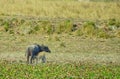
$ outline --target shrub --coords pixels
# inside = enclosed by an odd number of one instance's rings
[[[4,25],[3,23],[5,31],[7,32],[9,30],[10,26],[8,22],[4,22]]]
[[[77,30],[76,30],[75,34],[78,36],[82,36],[83,34],[83,33],[80,28]]]
[[[73,25],[72,21],[68,20],[67,20],[64,22],[65,26],[65,32],[70,33],[68,32],[72,32],[73,26]]]
[[[37,33],[48,34],[52,34],[54,32],[54,28],[50,22],[48,21],[42,21],[38,23],[34,23],[34,26],[32,23],[32,27],[30,24],[31,28],[29,32],[29,34],[30,34],[34,33],[32,34]]]
[[[114,19],[109,19],[108,24],[109,25],[115,25],[116,24],[116,20]]]
[[[96,27],[94,22],[92,22],[88,21],[89,22],[85,22],[83,25],[82,30],[81,28],[82,33],[88,36],[89,37],[90,36],[91,37],[95,35],[95,33]]]
[[[19,22],[17,18],[12,18],[10,21],[11,26],[13,25],[15,25],[13,26],[18,25]]]
[[[120,22],[115,19],[109,19],[108,21],[108,25],[110,30],[115,30],[120,27]]]
[[[14,30],[10,29],[12,30],[9,30],[9,34],[14,34]]]
[[[51,23],[52,22],[46,21],[42,21],[40,24],[40,31],[44,33],[51,34],[54,32],[54,28]]]
[[[33,29],[36,31],[39,31],[40,27],[39,29],[39,26],[35,26]]]
[[[99,38],[109,38],[111,36],[109,34],[102,29],[97,29],[96,32],[96,36]]]
[[[28,34],[34,34],[36,32],[32,29],[28,31]]]
[[[47,28],[46,33],[49,34],[49,35],[54,33],[54,27],[51,25],[46,26]]]
[[[25,24],[25,20],[23,19],[21,19],[20,22],[21,26],[24,22]]]
[[[73,25],[72,21],[68,20],[66,20],[61,22],[60,22],[57,27],[56,30],[56,31],[58,34],[63,33],[68,33],[72,32],[73,26]]]

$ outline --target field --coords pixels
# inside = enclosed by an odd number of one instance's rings
[[[106,20],[114,18],[115,19],[120,19],[119,13],[120,15],[119,7],[120,9],[120,3],[118,2],[107,2],[109,3],[101,2],[80,2],[76,0],[77,1],[73,0],[42,0],[13,0],[7,1],[9,0],[0,0],[0,14],[1,16],[6,15],[12,15],[16,16],[14,15],[32,16],[37,16],[45,18],[79,18],[87,20]],[[4,5],[5,4],[7,5]]]
[[[104,2],[104,0],[100,2],[80,2],[76,0],[67,0],[63,1],[57,0],[19,0],[9,0],[11,1],[4,0],[0,0],[0,78],[5,79],[29,79],[27,78],[34,79],[119,79],[120,77],[120,20],[120,15],[119,17],[120,12],[119,10],[120,6],[120,2]],[[27,46],[28,46],[34,43],[43,44],[48,46],[51,50],[51,53],[46,53],[47,61],[46,63],[41,63],[41,61],[37,64],[26,64],[26,60],[25,53]]]
[[[57,36],[59,39],[57,41],[55,36],[53,36],[50,41],[46,35],[46,37],[40,36],[35,36],[31,35],[33,36],[19,36],[9,36],[3,37],[0,41],[1,44],[0,55],[1,60],[0,65],[0,70],[1,70],[0,74],[1,78],[48,78],[46,79],[61,78],[75,79],[84,78],[111,78],[116,79],[120,78],[120,73],[119,75],[120,69],[120,60],[119,62],[120,54],[119,55],[120,48],[120,41],[118,38],[106,39],[87,39],[79,37],[75,37],[67,35],[68,36],[61,36],[63,35]],[[24,54],[26,46],[37,42],[37,43],[41,44],[43,44],[42,43],[49,46],[52,52],[53,53],[47,54],[46,55],[47,59],[47,63],[45,64],[40,63],[37,65],[27,65],[26,63],[25,52]]]
[[[1,46],[0,47],[0,59],[1,57],[0,68],[1,72],[0,73],[1,78],[38,78],[36,79],[43,78],[49,79],[64,78],[73,79],[92,78],[100,78],[100,79],[104,78],[108,78],[119,79],[120,77],[120,60],[119,62],[120,55],[119,50],[120,52],[120,42],[119,38],[103,39],[89,39],[76,36],[76,37],[69,35],[53,35],[50,41],[48,36],[37,36],[33,35],[25,36],[13,36],[9,35],[11,36],[0,36],[2,37],[0,41]],[[37,65],[27,65],[26,62],[25,53],[24,53],[27,46],[36,42],[40,44],[44,44],[49,46],[52,52],[53,53],[47,54],[46,55],[47,59],[47,63],[44,64],[40,63]],[[59,41],[58,39],[59,37]]]

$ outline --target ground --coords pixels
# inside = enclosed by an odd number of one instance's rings
[[[26,79],[24,78],[29,78],[33,79],[34,78],[38,79],[41,78],[50,79],[54,79],[58,78],[63,79],[67,78],[70,79],[78,79],[87,78],[85,79],[94,78],[98,79],[108,78],[119,79],[120,77],[119,70],[120,72],[120,60],[119,62],[120,54],[120,42],[119,38],[101,39],[93,39],[75,36],[63,34],[61,35],[55,35],[51,36],[43,35],[38,36],[34,35],[20,36],[15,36],[5,33],[5,35],[3,34],[0,35],[0,45],[0,68],[1,72],[0,74],[1,78],[21,78]],[[26,62],[25,51],[27,46],[34,43],[42,44],[49,45],[47,46],[51,49],[51,53],[46,54],[47,62],[44,64],[40,63],[36,65],[27,65]]]
[[[119,62],[120,56],[120,15],[119,17],[120,12],[119,7],[120,9],[120,2],[111,2],[112,0],[107,1],[103,0],[100,2],[96,0],[98,2],[90,2],[94,0],[90,0],[89,2],[80,2],[77,0],[34,0],[1,0],[0,5],[0,78],[5,79],[62,79],[120,79],[120,60]],[[51,53],[46,53],[47,62],[43,64],[41,62],[36,65],[34,64],[26,64],[26,60],[25,53],[27,46],[35,43],[47,45],[51,49]],[[72,27],[75,26],[75,28]]]
[[[99,39],[101,38],[99,38],[93,39],[81,37],[69,35],[61,35],[43,36],[39,35],[39,36],[34,35],[22,36],[13,36],[8,34],[8,36],[3,36],[1,35],[2,38],[0,39],[1,47],[3,49],[0,49],[1,53],[0,58],[3,59],[14,61],[21,61],[26,62],[25,51],[28,45],[35,43],[49,45],[47,46],[51,49],[52,53],[48,54],[46,54],[48,63],[49,62],[51,61],[54,62],[81,62],[85,63],[88,62],[93,63],[110,64],[115,64],[119,65],[120,63],[119,59],[120,57],[120,52],[119,54],[120,48],[120,43],[119,38]],[[17,39],[14,39],[15,38]]]

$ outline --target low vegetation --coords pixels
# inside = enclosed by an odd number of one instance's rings
[[[0,0],[0,78],[5,79],[24,79],[28,78],[33,79],[119,79],[120,77],[120,48],[120,9],[119,11],[120,5],[119,0],[81,0]],[[51,52],[50,54],[46,54],[47,63],[43,63],[39,62],[37,65],[33,64],[31,65],[26,64],[25,50],[27,46],[33,44],[33,43],[44,44],[50,48]]]
[[[92,78],[101,78],[99,79],[108,78],[114,78],[112,79],[120,78],[120,73],[119,75],[120,69],[120,65],[119,56],[120,58],[119,51],[120,51],[119,46],[120,41],[119,38],[113,38],[103,39],[101,38],[91,39],[81,36],[76,36],[69,34],[57,34],[47,35],[49,34],[40,35],[36,33],[34,34],[27,34],[23,35],[19,34],[9,34],[9,30],[8,32],[2,32],[0,35],[0,42],[1,46],[0,53],[0,70],[1,70],[0,74],[0,78],[19,78],[17,79],[24,78],[45,78],[49,79],[62,78],[74,79],[85,78],[87,79]],[[31,44],[36,43],[36,42],[40,44],[45,44],[49,46],[52,52],[51,53],[51,54],[46,55],[47,59],[47,63],[44,64],[40,63],[37,65],[28,65],[26,64],[25,51],[26,47]]]
[[[117,66],[109,66],[99,65],[95,64],[97,65],[82,64],[74,63],[60,64],[50,63],[38,65],[35,66],[22,64],[11,64],[6,62],[8,61],[3,61],[1,62],[0,63],[0,71],[1,69],[0,76],[1,78],[5,78],[6,79],[11,78],[15,78],[19,79],[24,78],[28,78],[32,79],[34,78],[38,79],[42,78],[49,79],[56,79],[60,78],[65,79],[63,78],[70,79],[78,79],[87,78],[85,79],[94,78],[101,79],[105,78],[110,79],[108,78],[116,79],[120,78],[120,68]]]
[[[16,35],[16,34],[20,35],[33,34],[42,34],[40,35],[44,34],[48,35],[55,34],[66,34],[64,33],[77,36],[83,36],[91,38],[105,38],[120,37],[120,33],[119,35],[120,29],[120,21],[115,19],[111,19],[101,22],[103,21],[86,21],[82,20],[76,21],[73,19],[62,19],[60,22],[60,19],[53,19],[49,20],[45,19],[47,20],[42,19],[42,21],[40,18],[38,19],[33,18],[33,20],[21,18],[21,19],[17,17],[9,19],[7,18],[1,18],[0,23],[1,27],[0,28],[1,32],[8,32],[10,34]]]

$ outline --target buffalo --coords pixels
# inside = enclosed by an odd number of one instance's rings
[[[42,52],[46,52],[51,53],[50,48],[49,50],[48,46],[36,44],[35,44],[28,46],[25,54],[25,55],[27,58],[27,62],[28,64],[32,64],[34,59],[36,59],[36,63],[37,63],[39,58],[42,58],[42,62],[45,63],[46,62],[46,58],[44,54],[42,57],[39,57],[39,54]]]

